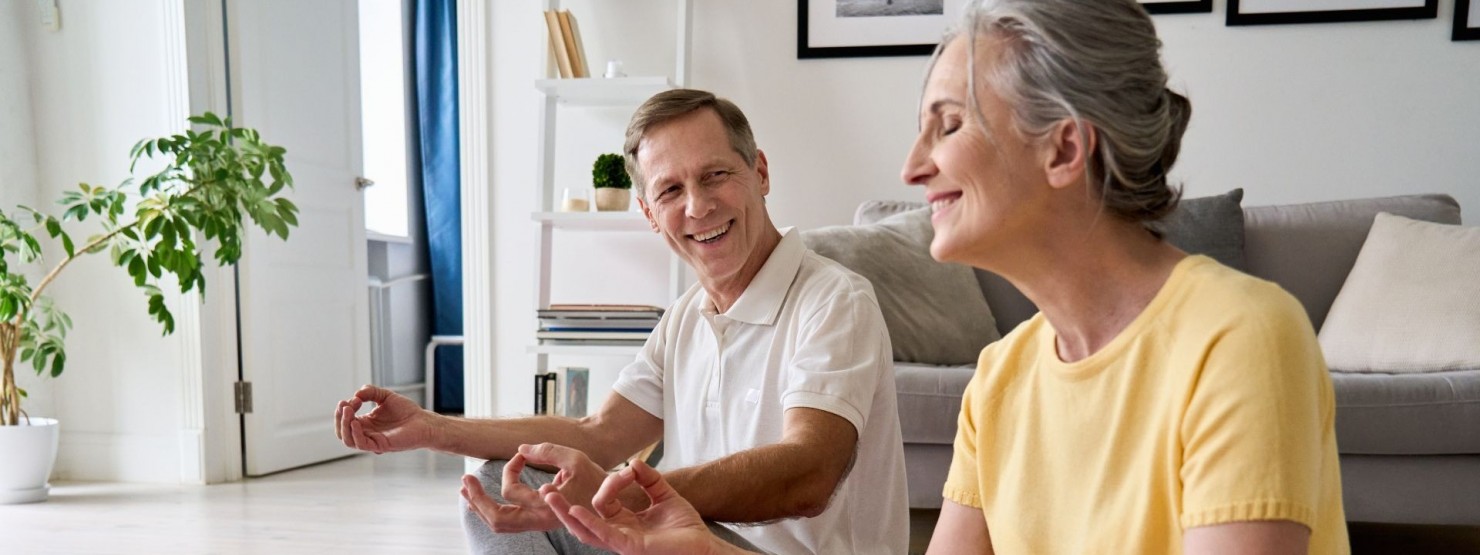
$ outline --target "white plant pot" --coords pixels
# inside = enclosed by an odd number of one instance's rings
[[[608,187],[595,188],[595,200],[598,211],[626,211],[629,209],[632,193],[630,189],[624,189]]]
[[[13,504],[45,501],[48,497],[50,485],[48,481],[57,456],[59,437],[59,424],[57,420],[46,418],[29,418],[30,425],[25,425],[26,419],[22,418],[22,426],[0,426],[0,504]]]

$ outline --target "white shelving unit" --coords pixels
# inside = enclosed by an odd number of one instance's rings
[[[640,212],[558,212],[555,178],[556,170],[557,123],[560,110],[567,108],[601,108],[624,107],[634,109],[652,95],[667,89],[687,86],[688,79],[692,20],[692,0],[675,0],[677,35],[673,76],[640,76],[609,79],[599,77],[575,79],[538,78],[533,84],[541,94],[542,121],[538,133],[538,171],[539,203],[531,217],[539,229],[539,261],[535,283],[538,308],[550,307],[553,252],[557,246],[555,231],[608,233],[619,232],[650,232],[649,224]],[[575,345],[536,345],[531,331],[531,344],[525,350],[536,357],[536,373],[549,370],[551,356],[571,355],[590,356],[635,357],[640,348],[635,346]],[[684,284],[684,266],[676,256],[669,255],[668,294],[670,301],[682,293]],[[546,63],[540,67],[549,67],[550,50],[542,33],[540,48]],[[544,0],[544,10],[560,10],[560,0]]]

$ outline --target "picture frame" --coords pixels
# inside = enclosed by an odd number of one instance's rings
[[[950,23],[957,20],[964,6],[964,0],[798,0],[797,58],[802,59],[904,56],[925,56],[933,53],[941,36]]]
[[[1228,0],[1226,26],[1232,26],[1370,21],[1418,19],[1437,19],[1438,0]]]
[[[940,37],[949,24],[958,20],[966,0],[798,0],[797,59],[909,56],[925,56],[933,53]],[[1209,13],[1213,12],[1213,0],[1138,0],[1150,14]]]
[[[1213,13],[1213,0],[1138,0],[1145,10],[1151,15],[1168,14],[1201,13]]]
[[[1480,1],[1473,4],[1471,0],[1456,0],[1456,7],[1452,39],[1454,41],[1480,40]]]

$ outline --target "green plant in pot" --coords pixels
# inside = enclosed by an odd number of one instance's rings
[[[598,156],[593,166],[592,175],[597,211],[626,211],[630,207],[632,181],[626,170],[623,156],[609,153]]]
[[[0,503],[39,501],[47,498],[47,479],[55,459],[59,431],[56,420],[30,416],[21,406],[27,393],[17,386],[14,372],[17,362],[31,364],[39,375],[59,376],[66,366],[65,339],[73,321],[43,293],[79,257],[107,252],[115,266],[122,268],[147,298],[147,312],[169,335],[174,329],[174,318],[165,303],[164,287],[177,286],[182,293],[205,291],[203,243],[215,242],[214,260],[219,265],[233,264],[241,257],[243,235],[251,223],[284,239],[297,223],[298,208],[280,194],[292,187],[292,179],[283,162],[285,149],[262,142],[256,130],[232,127],[230,120],[208,113],[188,119],[201,130],[138,142],[131,151],[131,170],[141,164],[163,164],[163,168],[138,181],[130,179],[113,188],[82,184],[61,196],[61,218],[22,205],[9,214],[0,209],[0,363],[4,366],[0,388]],[[72,234],[91,217],[101,225],[95,234],[80,241]],[[43,255],[42,234],[58,243],[53,265]],[[49,270],[33,285],[33,276],[49,266]]]

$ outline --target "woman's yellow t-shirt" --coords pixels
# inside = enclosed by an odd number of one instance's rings
[[[1056,354],[1055,331],[1040,313],[982,352],[977,370],[964,395],[952,464],[943,493],[948,500],[982,510],[997,554],[1181,553],[1184,529],[1239,521],[1290,520],[1311,528],[1311,554],[1348,553],[1335,434],[1333,388],[1314,333],[1301,304],[1277,285],[1234,271],[1200,255],[1183,259],[1146,309],[1108,345],[1084,360],[1064,364]]]

